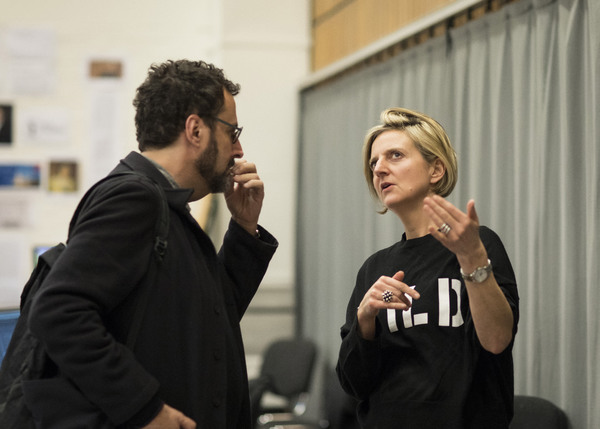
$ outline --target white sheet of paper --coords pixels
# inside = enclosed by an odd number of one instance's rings
[[[120,106],[120,86],[108,84],[104,85],[92,85],[91,96],[91,111],[92,119],[90,129],[90,154],[92,162],[90,164],[90,173],[92,182],[104,176],[111,170],[112,170],[121,157],[119,135],[119,130],[121,121]]]
[[[16,194],[10,191],[2,191],[0,194],[0,228],[24,228],[32,225],[33,213],[33,205],[31,196],[20,194]]]
[[[23,258],[27,253],[26,245],[23,240],[16,237],[5,237],[0,235],[0,308],[18,308],[20,301],[20,295],[27,279],[23,278],[22,273],[26,271],[27,260]]]
[[[70,118],[66,109],[62,108],[34,108],[21,111],[19,117],[19,135],[24,144],[41,145],[47,146],[50,145],[67,145],[70,141]]]
[[[56,43],[56,34],[54,30],[39,28],[8,28],[4,34],[4,44],[6,48],[6,75],[8,91],[17,95],[36,95],[49,94],[56,88],[56,72],[55,65],[57,48]]]

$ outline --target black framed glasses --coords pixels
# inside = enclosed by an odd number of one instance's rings
[[[238,141],[239,137],[240,136],[243,129],[243,127],[239,127],[223,120],[217,117],[214,117],[214,119],[228,126],[232,129],[231,133],[232,143],[234,144]]]

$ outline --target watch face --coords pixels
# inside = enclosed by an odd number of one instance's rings
[[[489,274],[489,272],[484,268],[478,268],[475,272],[473,276],[473,280],[478,283],[482,282],[486,280]]]
[[[487,265],[483,267],[478,267],[472,274],[466,275],[463,271],[461,267],[460,271],[462,276],[464,280],[473,282],[480,283],[484,281],[488,278],[490,273],[492,270],[492,265],[490,260],[488,258]]]

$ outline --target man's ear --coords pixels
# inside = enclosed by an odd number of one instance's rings
[[[192,114],[187,117],[185,124],[185,134],[188,141],[192,144],[200,147],[210,129],[209,128],[202,118],[195,114]]]
[[[439,158],[435,158],[437,159],[433,162],[432,167],[430,181],[431,184],[434,184],[440,181],[444,175],[446,171],[445,165],[443,163]]]

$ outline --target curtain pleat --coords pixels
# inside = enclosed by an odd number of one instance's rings
[[[514,350],[516,392],[548,398],[566,411],[574,429],[600,427],[600,370],[597,361],[600,354],[600,294],[598,285],[600,258],[599,220],[600,180],[599,90],[600,86],[600,3],[596,0],[522,0],[387,60],[329,84],[303,91],[300,126],[297,261],[301,334],[316,339],[325,365],[334,366],[340,343],[339,331],[359,267],[370,254],[400,239],[403,224],[392,214],[378,215],[378,204],[369,196],[362,172],[361,149],[366,130],[377,123],[381,110],[398,105],[430,114],[445,127],[458,153],[459,181],[449,200],[464,210],[468,200],[474,198],[481,223],[499,232],[513,263],[519,285],[521,318]]]

